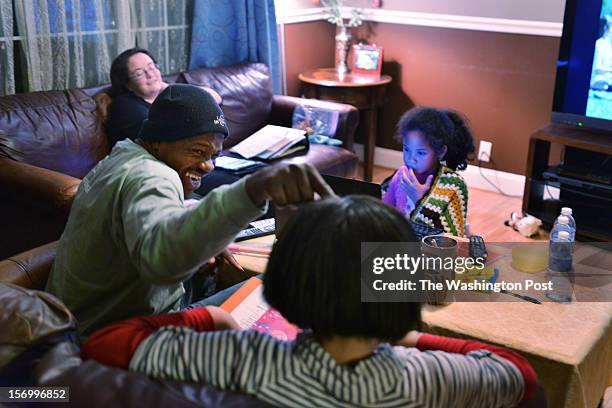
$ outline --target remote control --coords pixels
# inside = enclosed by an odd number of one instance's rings
[[[469,246],[469,253],[470,257],[474,258],[481,258],[486,260],[487,257],[487,253],[484,241],[481,236],[474,235],[470,237]]]

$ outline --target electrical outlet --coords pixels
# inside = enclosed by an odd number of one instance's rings
[[[492,143],[488,141],[481,140],[480,142],[478,154],[478,160],[484,162],[490,162],[492,146]]]

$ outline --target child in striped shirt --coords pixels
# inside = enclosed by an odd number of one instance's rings
[[[94,333],[83,346],[83,357],[126,368],[159,379],[206,383],[221,389],[246,393],[275,406],[294,407],[510,407],[530,398],[536,383],[535,373],[527,361],[512,351],[478,342],[453,339],[412,331],[420,325],[420,303],[361,302],[361,269],[360,246],[362,242],[414,242],[415,238],[407,221],[400,212],[370,197],[350,196],[342,198],[330,198],[307,205],[286,225],[273,249],[264,278],[264,296],[267,302],[303,331],[295,341],[281,341],[257,331],[219,330],[234,327],[231,317],[217,309],[197,308],[179,313],[132,319],[114,324]]]
[[[442,229],[456,236],[464,236],[466,232],[466,224],[468,192],[464,180],[456,171],[467,168],[467,157],[474,152],[473,137],[465,118],[457,112],[426,107],[416,107],[406,112],[398,122],[396,139],[403,144],[403,155],[404,165],[395,172],[383,197],[384,202],[395,207],[415,222]]]

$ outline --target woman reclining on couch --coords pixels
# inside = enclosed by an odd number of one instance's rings
[[[283,342],[260,332],[231,330],[211,332],[209,330],[235,327],[232,318],[218,309],[199,308],[181,313],[134,319],[116,323],[93,334],[83,348],[83,357],[145,373],[153,378],[206,383],[221,389],[247,393],[273,405],[291,407],[314,406],[402,406],[508,407],[530,398],[536,385],[536,376],[530,364],[522,357],[511,351],[479,342],[454,339],[415,332],[420,322],[420,303],[361,303],[360,242],[414,242],[415,238],[407,221],[400,212],[372,198],[355,196],[327,199],[305,206],[285,228],[273,250],[264,279],[264,295],[267,302],[291,322],[304,330],[295,341]]]
[[[108,93],[112,98],[112,103],[109,112],[107,127],[107,136],[110,149],[114,146],[116,142],[128,138],[135,141],[142,123],[147,116],[152,103],[157,97],[168,85],[162,78],[160,70],[156,60],[150,52],[141,48],[132,48],[123,52],[112,61],[110,76],[111,80],[111,89]],[[221,103],[221,96],[211,88],[201,87],[212,94],[217,103]]]

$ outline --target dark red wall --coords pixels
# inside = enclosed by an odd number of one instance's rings
[[[471,121],[476,138],[493,142],[492,156],[495,169],[524,175],[527,157],[528,139],[531,132],[549,121],[555,74],[555,66],[560,38],[515,34],[413,26],[387,23],[368,23],[352,32],[354,39],[365,38],[370,42],[384,47],[383,73],[391,75],[394,79],[388,90],[388,102],[380,116],[377,146],[400,150],[392,139],[395,124],[404,111],[415,105],[425,105],[454,108],[464,113]],[[299,95],[298,73],[303,70],[333,65],[335,27],[325,21],[286,25],[288,94]]]
[[[323,67],[332,67],[334,64],[334,46],[335,26],[323,21],[315,21],[317,22],[291,24],[285,25],[287,91],[288,95],[299,96],[301,92],[298,77],[298,73],[308,70]]]

